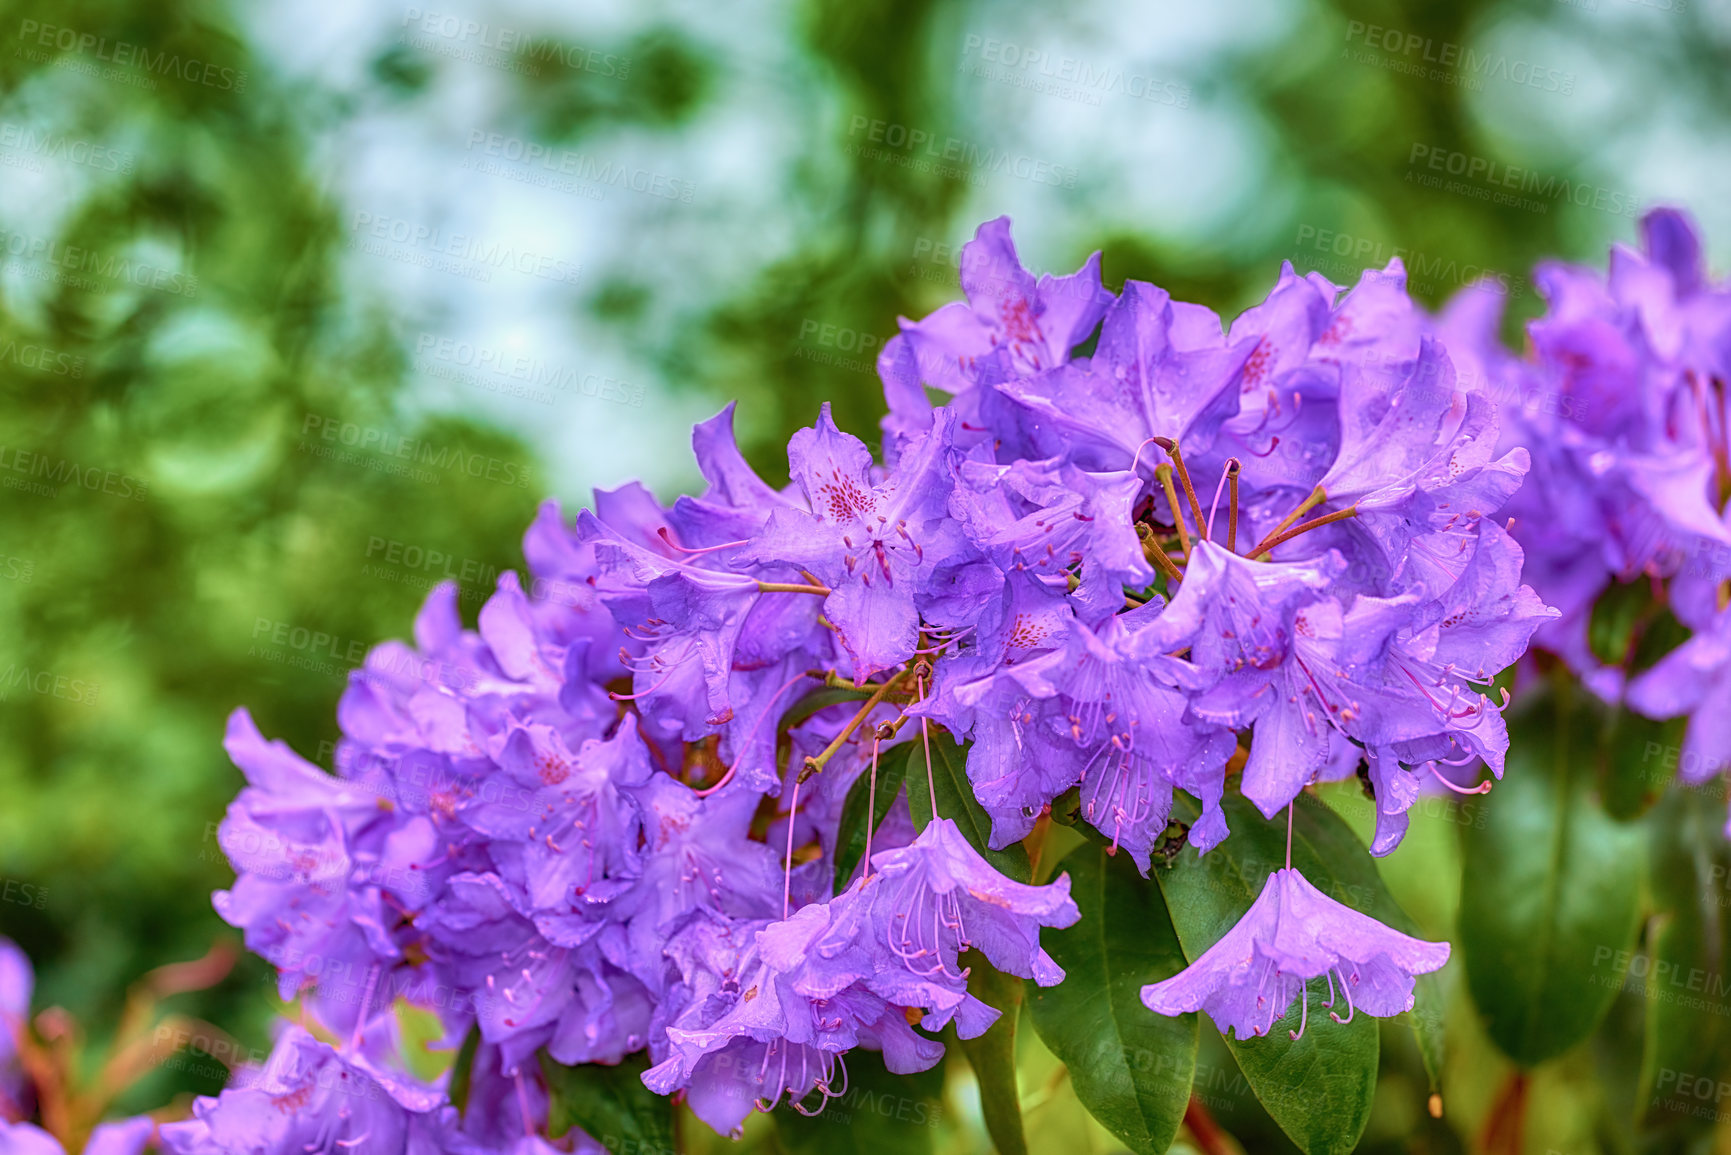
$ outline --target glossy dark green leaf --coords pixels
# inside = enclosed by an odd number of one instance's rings
[[[617,1065],[585,1064],[570,1067],[555,1062],[542,1052],[540,1058],[550,1093],[548,1137],[557,1139],[577,1125],[614,1155],[643,1151],[669,1151],[673,1149],[673,1118],[670,1100],[645,1088],[640,1078],[649,1065],[646,1053],[633,1054]]]
[[[922,831],[931,820],[932,799],[935,795],[939,815],[951,819],[963,835],[995,868],[1008,877],[1024,883],[1031,881],[1031,866],[1025,849],[1018,842],[1002,850],[991,850],[988,845],[991,828],[990,820],[976,799],[965,771],[968,747],[957,745],[947,732],[934,728],[929,740],[930,762],[928,766],[925,743],[917,733],[910,743],[906,788],[910,812],[916,831]]]
[[[864,853],[867,842],[867,832],[883,822],[901,789],[907,773],[911,744],[904,743],[881,753],[878,761],[875,796],[871,786],[873,776],[869,766],[852,784],[845,800],[838,827],[834,884],[837,894],[844,890]]]
[[[452,1069],[448,1092],[449,1101],[460,1111],[465,1111],[469,1092],[474,1061],[480,1038],[479,1026],[472,1026],[459,1050]]]
[[[1615,963],[1633,947],[1644,855],[1643,828],[1610,819],[1594,795],[1591,745],[1597,734],[1593,713],[1578,702],[1562,702],[1550,691],[1509,721],[1510,745],[1504,779],[1484,800],[1484,823],[1462,828],[1463,877],[1458,936],[1469,985],[1492,1041],[1516,1062],[1530,1067],[1562,1053],[1587,1037],[1602,1018],[1623,981]]]
[[[1690,639],[1694,632],[1678,620],[1670,607],[1660,605],[1643,624],[1627,667],[1632,675],[1649,669],[1678,646]]]
[[[792,704],[779,720],[778,729],[785,730],[797,725],[822,710],[846,702],[863,701],[870,698],[874,690],[856,690],[837,687],[826,687],[811,692]]]
[[[785,1106],[774,1112],[777,1140],[787,1155],[881,1155],[886,1152],[926,1155],[935,1149],[936,1129],[942,1119],[944,1064],[914,1075],[898,1075],[887,1071],[878,1053],[858,1048],[847,1055],[847,1090],[827,1103],[820,1114],[807,1117]]]
[[[970,994],[1000,1011],[999,1019],[983,1034],[973,1039],[957,1040],[977,1079],[982,1113],[988,1133],[1000,1155],[1026,1155],[1027,1150],[1021,1114],[1016,1065],[1016,1037],[1023,997],[1023,980],[1000,973],[976,950],[964,953],[961,963],[970,970],[968,985]],[[951,1027],[947,1037],[955,1037]]]
[[[1595,753],[1599,795],[1608,814],[1623,822],[1641,817],[1660,797],[1675,774],[1686,718],[1659,721],[1645,718],[1625,709],[1607,709],[1594,705],[1582,707],[1603,718],[1603,731]]]
[[[1074,849],[1059,866],[1070,874],[1071,892],[1083,916],[1073,927],[1043,932],[1041,943],[1066,972],[1065,981],[1051,988],[1025,984],[1031,1019],[1042,1040],[1067,1067],[1077,1096],[1092,1115],[1137,1155],[1160,1155],[1170,1147],[1186,1110],[1196,1063],[1199,1027],[1196,1015],[1168,1017],[1151,1014],[1139,999],[1142,986],[1174,975],[1187,964],[1157,883],[1141,877],[1126,854],[1111,855],[1091,842]]]
[[[1642,626],[1655,609],[1651,585],[1645,578],[1631,582],[1614,582],[1595,600],[1590,613],[1588,631],[1589,645],[1595,657],[1606,665],[1621,666],[1628,660],[1640,634]]]
[[[1310,993],[1311,1011],[1306,1031],[1297,1041],[1290,1038],[1303,1013],[1299,1002],[1262,1038],[1225,1040],[1248,1083],[1271,1117],[1306,1155],[1332,1155],[1353,1150],[1369,1118],[1381,1050],[1376,1018],[1359,1014],[1346,1024],[1333,1022],[1320,1005],[1326,995],[1321,979]],[[1223,803],[1232,836],[1206,855],[1181,852],[1170,869],[1154,871],[1186,957],[1192,962],[1236,924],[1262,890],[1268,875],[1285,864],[1286,821],[1267,821],[1244,799],[1231,793]],[[1412,924],[1388,894],[1364,846],[1338,816],[1311,795],[1300,794],[1294,812],[1293,863],[1311,883],[1336,900],[1408,932]],[[1196,805],[1184,798],[1174,809],[1180,819],[1193,822]]]
[[[1446,1056],[1445,1045],[1444,1015],[1445,1000],[1441,981],[1437,972],[1415,977],[1415,1007],[1404,1016],[1413,1031],[1428,1082],[1428,1091],[1432,1094],[1440,1094],[1443,1068]]]
[[[1693,1131],[1703,1128],[1695,1111],[1699,1104],[1679,1089],[1679,1072],[1694,1076],[1723,1071],[1731,1028],[1731,986],[1726,977],[1724,945],[1728,877],[1723,802],[1693,789],[1670,790],[1652,814],[1650,891],[1655,917],[1646,961],[1613,959],[1613,969],[1645,995],[1646,1010],[1637,1111],[1649,1124],[1674,1124]]]

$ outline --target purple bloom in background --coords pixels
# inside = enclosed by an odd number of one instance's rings
[[[1731,608],[1719,611],[1708,625],[1630,683],[1627,694],[1628,705],[1648,717],[1663,719],[1685,714],[1689,716],[1683,749],[1678,763],[1681,781],[1696,786],[1731,768]]]
[[[226,922],[245,930],[247,946],[278,966],[280,995],[289,999],[314,978],[306,968],[328,969],[335,962],[363,969],[372,963],[374,953],[365,924],[374,914],[358,905],[348,886],[352,867],[351,841],[365,826],[384,817],[381,799],[300,759],[282,742],[267,743],[244,709],[230,717],[225,747],[251,783],[231,805],[217,836],[238,875],[234,886],[213,896],[213,905]]]
[[[94,1128],[83,1150],[83,1155],[141,1155],[155,1134],[156,1125],[149,1117],[141,1116],[119,1122],[101,1124]],[[62,1145],[45,1131],[29,1123],[8,1124],[0,1120],[0,1155],[67,1155]]]
[[[628,715],[610,740],[585,742],[579,755],[572,752],[555,729],[538,723],[513,729],[497,758],[505,775],[523,788],[504,801],[479,806],[469,821],[476,830],[501,844],[492,854],[497,869],[523,894],[519,905],[532,912],[538,927],[554,944],[577,945],[592,934],[588,908],[617,898],[632,886],[640,870],[638,847],[639,815],[624,791],[648,782],[651,771],[647,751],[637,736],[633,719]]]
[[[1057,776],[1081,784],[1083,815],[1104,834],[1127,849],[1145,872],[1151,847],[1166,827],[1175,785],[1200,795],[1209,814],[1198,826],[1199,844],[1205,848],[1224,835],[1224,825],[1213,821],[1233,740],[1222,727],[1189,718],[1183,688],[1191,678],[1190,668],[1145,637],[1162,608],[1153,602],[1108,619],[1096,630],[1070,619],[1058,646],[1023,662],[1016,676],[1034,697],[1053,701],[1037,715],[1048,731],[1047,746],[1057,754],[1052,765],[1070,768]],[[1036,717],[1031,711],[1018,720],[1030,725]]]
[[[642,874],[629,903],[629,966],[649,987],[660,988],[665,967],[660,946],[698,911],[749,920],[767,919],[780,910],[782,871],[780,858],[770,846],[746,838],[760,799],[755,792],[730,787],[706,799],[664,775],[654,776],[637,793],[645,812]]]
[[[630,636],[646,650],[635,669],[635,694],[656,732],[677,740],[698,740],[733,718],[730,688],[733,653],[746,617],[759,597],[757,578],[709,566],[707,557],[693,561],[674,555],[674,547],[664,542],[659,550],[635,544],[586,510],[577,521],[581,537],[595,543],[598,568],[607,581],[602,587],[603,599]]]
[[[577,1155],[607,1155],[603,1146],[579,1129],[571,1129],[556,1148],[539,1134],[547,1129],[549,1096],[538,1062],[506,1070],[498,1048],[482,1043],[476,1050],[470,1072],[468,1096],[459,1131],[451,1137],[450,1149],[453,1155],[551,1155],[569,1145]]]
[[[28,1115],[32,1106],[28,1083],[19,1063],[18,1040],[27,1028],[34,985],[34,972],[28,957],[12,940],[0,935],[0,1118],[22,1118]]]
[[[1543,264],[1534,277],[1548,310],[1528,326],[1532,354],[1523,361],[1503,352],[1494,337],[1502,301],[1484,290],[1461,294],[1438,319],[1437,330],[1479,390],[1502,405],[1505,444],[1529,448],[1533,477],[1510,502],[1514,534],[1527,553],[1528,579],[1561,616],[1538,633],[1536,642],[1562,657],[1597,694],[1614,701],[1623,693],[1624,670],[1616,663],[1603,667],[1587,641],[1592,605],[1610,583],[1652,579],[1712,585],[1731,573],[1731,527],[1727,526],[1723,501],[1731,478],[1725,388],[1731,373],[1731,288],[1707,282],[1694,229],[1676,211],[1656,210],[1642,219],[1642,251],[1613,246],[1608,275],[1554,263]],[[1705,628],[1711,612],[1689,613],[1690,597],[1677,597],[1678,613],[1694,628]]]
[[[1308,1015],[1308,980],[1326,976],[1331,991],[1327,1002],[1334,1018],[1344,1022],[1359,1010],[1380,1018],[1401,1013],[1413,1007],[1414,976],[1439,969],[1448,961],[1450,945],[1413,939],[1330,899],[1290,867],[1270,874],[1259,897],[1232,929],[1179,974],[1141,989],[1144,1004],[1164,1016],[1205,1010],[1223,1033],[1231,1031],[1240,1039],[1264,1035],[1302,993],[1306,999],[1297,1035],[1302,1034]]]

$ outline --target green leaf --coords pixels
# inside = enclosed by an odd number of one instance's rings
[[[1628,666],[1631,676],[1649,669],[1665,656],[1692,637],[1694,632],[1682,624],[1668,606],[1660,605],[1643,625]]]
[[[448,1095],[450,1102],[461,1112],[465,1110],[469,1093],[474,1060],[480,1039],[480,1031],[477,1025],[471,1027],[457,1055],[450,1079]]]
[[[997,1021],[982,1036],[958,1042],[977,1078],[983,1118],[999,1155],[1027,1155],[1017,1080],[1015,1037],[1023,998],[1023,980],[997,972],[979,951],[965,952],[961,964],[969,969],[968,992],[1001,1012]],[[953,1025],[947,1032],[954,1038]]]
[[[991,827],[990,820],[976,799],[965,771],[968,746],[958,746],[946,731],[933,727],[929,740],[930,762],[928,766],[925,742],[918,734],[907,744],[910,748],[906,783],[909,808],[916,831],[923,831],[931,820],[932,799],[935,794],[939,815],[951,819],[966,839],[1002,874],[1022,883],[1031,882],[1031,866],[1025,848],[1019,842],[1001,850],[991,850],[988,845]]]
[[[558,1139],[576,1125],[615,1155],[643,1151],[669,1151],[673,1149],[673,1116],[670,1101],[644,1087],[640,1077],[650,1064],[646,1052],[635,1053],[616,1065],[590,1064],[567,1066],[557,1063],[543,1052],[540,1057],[550,1094],[548,1138]]]
[[[1654,605],[1651,583],[1643,578],[1632,582],[1614,582],[1595,600],[1589,617],[1588,640],[1591,651],[1603,664],[1621,667],[1629,658],[1645,621],[1653,613]]]
[[[1549,692],[1509,722],[1510,746],[1505,777],[1485,799],[1482,824],[1462,828],[1463,878],[1458,931],[1470,989],[1493,1042],[1519,1064],[1530,1067],[1563,1053],[1590,1035],[1617,994],[1623,978],[1612,964],[1632,947],[1637,926],[1644,830],[1609,818],[1592,795],[1591,741],[1598,732],[1594,712],[1578,700],[1585,692],[1567,687]]]
[[[1405,1017],[1413,1030],[1428,1083],[1428,1091],[1433,1094],[1440,1094],[1443,1067],[1446,1058],[1443,1013],[1445,1001],[1439,973],[1435,972],[1415,977],[1415,1006]]]
[[[829,1101],[819,1115],[804,1116],[784,1106],[773,1114],[780,1147],[789,1155],[881,1155],[886,1152],[927,1155],[935,1149],[935,1131],[942,1117],[944,1064],[914,1075],[897,1075],[885,1069],[880,1053],[857,1048],[847,1054],[847,1092]]]
[[[875,802],[871,785],[870,766],[858,776],[847,794],[839,822],[835,856],[836,860],[834,886],[838,895],[846,886],[865,851],[869,817],[872,830],[885,819],[906,777],[912,744],[904,743],[881,753],[878,762]]]
[[[1329,1155],[1353,1150],[1368,1121],[1376,1082],[1380,1044],[1376,1018],[1361,1014],[1344,1024],[1333,1022],[1321,1007],[1327,989],[1319,978],[1310,992],[1311,1011],[1306,1032],[1297,1041],[1289,1038],[1304,1013],[1298,1001],[1266,1037],[1225,1041],[1251,1088],[1276,1123],[1306,1155]],[[1260,894],[1270,872],[1285,865],[1286,821],[1267,821],[1241,796],[1229,794],[1223,803],[1232,836],[1206,855],[1180,854],[1172,868],[1155,872],[1186,957],[1192,962],[1234,926]],[[1302,793],[1295,802],[1292,862],[1312,884],[1332,898],[1407,932],[1412,923],[1388,894],[1367,851],[1338,815],[1311,795]],[[1183,821],[1193,821],[1198,808],[1188,799],[1180,799],[1173,810]]]
[[[1599,790],[1606,812],[1621,822],[1636,819],[1650,808],[1664,792],[1675,772],[1677,758],[1664,756],[1667,751],[1679,751],[1687,719],[1682,717],[1665,721],[1650,720],[1623,708],[1603,709],[1595,704],[1583,707],[1605,718],[1603,732],[1595,752]]]
[[[1042,944],[1067,973],[1063,983],[1044,989],[1028,981],[1026,991],[1033,1026],[1053,1053],[1067,1065],[1075,1092],[1088,1111],[1137,1155],[1159,1155],[1169,1149],[1185,1114],[1194,1073],[1199,1034],[1198,1015],[1170,1017],[1151,1014],[1139,999],[1141,986],[1176,975],[1187,963],[1157,883],[1141,878],[1126,854],[1111,855],[1102,847],[1084,843],[1062,861],[1082,917],[1073,927],[1043,933]]]
[[[827,687],[811,692],[792,704],[782,716],[778,724],[778,730],[784,731],[808,719],[821,710],[846,702],[868,700],[875,691],[871,690],[854,690],[837,687]]]
[[[1725,972],[1724,931],[1728,856],[1722,831],[1723,805],[1697,790],[1671,790],[1652,814],[1651,897],[1657,917],[1649,951],[1650,965],[1642,977],[1625,976],[1633,959],[1613,960],[1613,971],[1647,995],[1637,1113],[1645,1120],[1681,1123],[1686,1129],[1698,1129],[1697,1100],[1678,1091],[1673,1073],[1714,1073],[1723,1070],[1731,1003]],[[1673,1072],[1662,1088],[1661,1073]]]

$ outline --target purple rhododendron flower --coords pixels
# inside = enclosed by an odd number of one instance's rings
[[[360,1055],[344,1056],[296,1026],[286,1026],[263,1069],[245,1073],[218,1097],[200,1097],[193,1105],[193,1119],[161,1127],[163,1149],[176,1155],[230,1155],[238,1150],[265,1155],[303,1155],[308,1151],[362,1150],[401,1155],[442,1155],[451,1149],[457,1113],[438,1092],[375,1068]]]
[[[1080,914],[1069,894],[1068,874],[1040,887],[1016,882],[997,872],[963,836],[952,819],[940,816],[928,823],[911,845],[874,855],[872,879],[861,883],[856,899],[865,904],[872,943],[886,947],[912,976],[960,976],[959,955],[967,949],[978,949],[998,970],[1050,986],[1062,981],[1064,972],[1039,946],[1039,928],[1071,926]]]
[[[956,410],[963,418],[961,429],[976,439],[984,426],[980,407],[991,404],[995,395],[986,386],[1061,366],[1097,326],[1113,299],[1100,283],[1100,255],[1095,252],[1075,275],[1035,277],[1021,267],[1010,234],[1010,218],[1000,217],[981,225],[960,258],[960,283],[969,301],[949,303],[918,323],[901,320],[901,333],[887,343],[878,360],[890,412],[884,427],[898,441],[927,430],[932,420],[932,408],[923,387],[927,385],[957,396]]]
[[[955,475],[949,456],[953,416],[941,410],[931,428],[912,439],[895,466],[881,481],[875,479],[870,451],[861,441],[835,428],[826,403],[814,428],[797,432],[789,444],[790,472],[803,490],[810,512],[782,508],[773,513],[761,534],[754,539],[745,557],[758,563],[794,564],[816,576],[829,589],[823,603],[825,616],[834,625],[858,680],[909,659],[916,647],[921,611],[934,595],[941,568],[960,550],[964,538],[946,510]]]
[[[1439,969],[1448,961],[1450,945],[1413,939],[1329,898],[1290,867],[1270,873],[1259,896],[1240,922],[1178,975],[1142,988],[1142,1002],[1158,1014],[1172,1015],[1205,1010],[1223,1033],[1231,1031],[1240,1039],[1267,1034],[1273,1023],[1286,1016],[1295,998],[1304,997],[1300,1026],[1292,1035],[1301,1036],[1308,1019],[1308,980],[1326,977],[1330,993],[1323,1005],[1337,1021],[1348,1021],[1358,1010],[1381,1018],[1401,1013],[1413,1007],[1414,976]],[[1345,1016],[1336,1008],[1344,1001]]]
[[[825,1099],[846,1093],[845,1052],[862,1045],[881,1051],[890,1069],[904,1073],[926,1069],[942,1056],[942,1046],[913,1033],[901,1011],[858,981],[871,974],[870,961],[857,951],[841,951],[842,960],[823,942],[833,917],[829,904],[813,903],[780,922],[728,927],[706,922],[694,925],[696,967],[684,979],[692,988],[691,1003],[666,1029],[669,1057],[644,1074],[644,1084],[661,1093],[689,1086],[689,1101],[702,1118],[724,1134],[735,1130],[755,1105],[767,1110],[785,1097],[797,1107],[815,1090]]]

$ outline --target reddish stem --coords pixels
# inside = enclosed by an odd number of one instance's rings
[[[1199,1099],[1193,1095],[1188,1102],[1183,1122],[1204,1155],[1236,1155],[1235,1146]]]
[[[1523,1150],[1524,1126],[1529,1084],[1529,1078],[1525,1072],[1517,1070],[1510,1074],[1500,1090],[1486,1121],[1479,1146],[1488,1155],[1505,1152],[1509,1155],[1521,1155]]]

